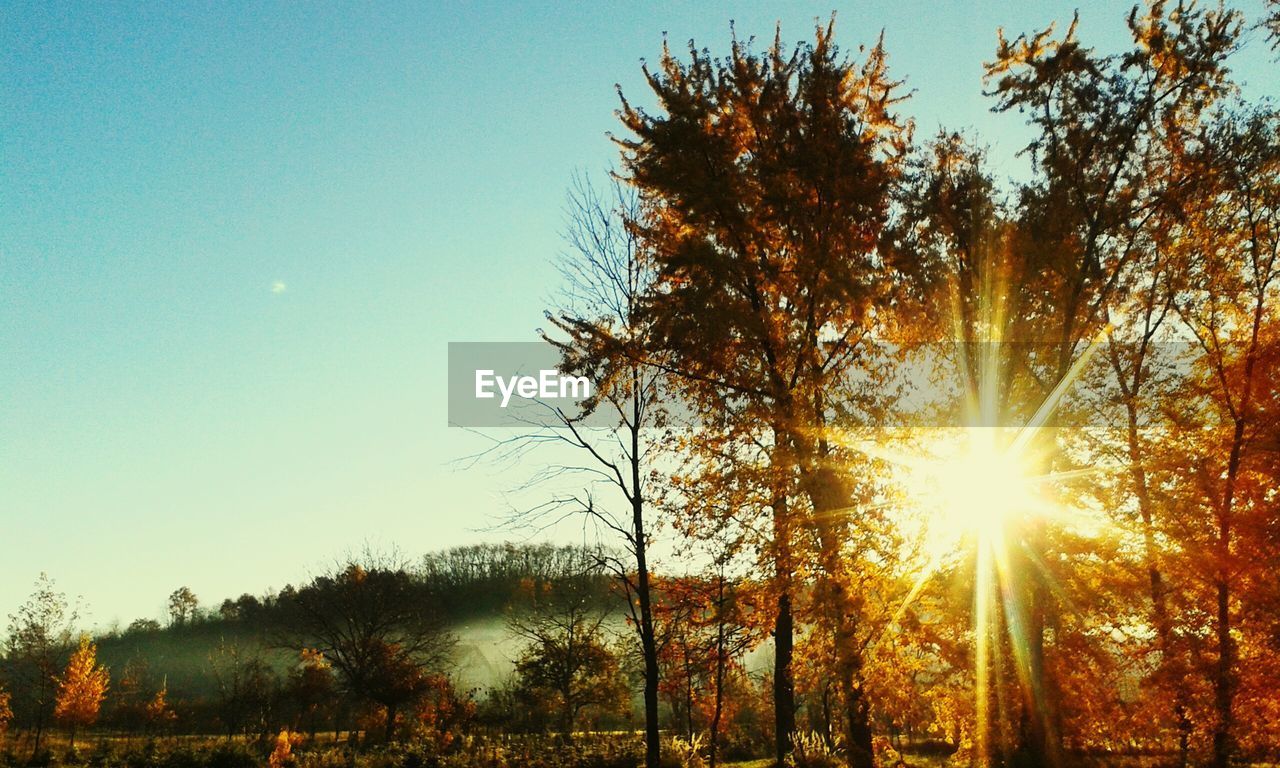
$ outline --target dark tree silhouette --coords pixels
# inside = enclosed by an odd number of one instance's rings
[[[455,639],[446,629],[432,592],[394,559],[370,554],[359,561],[351,560],[314,579],[286,601],[282,597],[286,641],[297,650],[314,648],[325,656],[350,694],[384,708],[387,740],[394,738],[397,714],[426,690],[428,671],[441,667],[447,661]]]

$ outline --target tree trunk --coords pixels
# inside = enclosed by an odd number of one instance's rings
[[[1216,637],[1219,656],[1215,671],[1214,684],[1214,698],[1217,717],[1213,731],[1213,754],[1212,765],[1216,768],[1227,768],[1232,753],[1231,734],[1233,713],[1231,676],[1232,660],[1229,608],[1229,585],[1220,573],[1217,585],[1217,601]]]
[[[1257,295],[1254,303],[1250,342],[1245,361],[1239,409],[1236,413],[1219,522],[1217,593],[1217,642],[1219,654],[1214,683],[1217,718],[1213,734],[1213,768],[1227,768],[1234,750],[1232,737],[1234,685],[1234,649],[1230,631],[1231,542],[1233,531],[1233,509],[1237,481],[1243,458],[1246,426],[1252,410],[1253,384],[1261,328],[1263,324],[1265,304],[1264,296]]]
[[[825,574],[828,610],[835,609],[834,638],[838,681],[844,703],[844,730],[846,759],[851,768],[873,768],[874,762],[873,740],[868,707],[862,680],[862,661],[857,634],[856,613],[845,606],[849,601],[844,588],[836,576]],[[828,558],[827,566],[836,564]]]
[[[723,706],[724,668],[723,648],[721,648],[717,659],[714,708],[709,725],[709,768],[717,768],[717,751]]]
[[[874,768],[874,751],[868,704],[863,685],[861,647],[857,632],[860,613],[859,600],[850,595],[843,582],[845,569],[842,562],[844,538],[840,533],[843,516],[849,514],[849,495],[842,480],[826,462],[827,448],[819,442],[810,454],[815,463],[802,468],[804,488],[812,504],[819,539],[821,572],[818,592],[821,608],[825,616],[835,623],[831,626],[837,677],[844,704],[844,728],[846,759],[851,768]]]
[[[647,630],[643,628],[642,647],[645,670],[644,691],[646,768],[659,768],[660,762],[659,697],[658,685],[659,675],[656,644],[651,614],[646,620],[642,615],[642,621],[648,624]],[[648,608],[642,609],[648,614]]]
[[[686,704],[686,738],[692,743],[695,729],[693,720],[694,700],[694,689],[695,685],[692,661],[687,646],[684,653]]]
[[[633,420],[631,430],[631,497],[637,571],[637,600],[639,604],[640,622],[639,630],[644,667],[644,692],[646,768],[660,768],[659,697],[659,671],[658,654],[652,611],[650,576],[647,564],[647,536],[644,518],[644,496],[642,492],[641,459],[639,433],[641,406],[638,377],[633,374]]]
[[[42,713],[37,714],[32,755],[33,759],[39,755],[44,727],[44,721]]]
[[[1187,709],[1186,688],[1181,679],[1188,672],[1172,643],[1172,624],[1167,605],[1167,588],[1160,568],[1155,537],[1154,512],[1139,434],[1139,418],[1136,395],[1138,384],[1135,380],[1133,394],[1129,394],[1126,401],[1129,465],[1131,477],[1143,527],[1144,552],[1147,563],[1149,588],[1152,605],[1152,615],[1161,652],[1161,663],[1173,673],[1169,675],[1175,682],[1173,710],[1179,738],[1179,767],[1184,768],[1188,765],[1190,731],[1193,727]],[[1118,362],[1113,362],[1120,376]]]
[[[778,596],[778,606],[773,635],[775,647],[774,674],[775,756],[778,766],[783,766],[792,747],[792,738],[796,727],[795,718],[794,685],[792,674],[792,661],[794,646],[794,627],[790,594],[784,591]]]
[[[847,673],[841,678],[847,680],[846,729],[847,733],[846,738],[849,745],[847,759],[852,768],[874,768],[874,747],[869,715],[869,708],[862,684],[860,658],[855,654],[849,654],[857,664],[857,668]],[[842,666],[848,666],[847,659]]]
[[[397,714],[397,706],[394,704],[387,704],[386,709],[385,741],[389,743],[393,741],[395,734],[395,729]]]
[[[560,731],[565,743],[572,743],[575,719],[578,706],[575,700],[571,673],[564,671],[561,675],[558,686],[558,691],[563,702],[563,706],[559,718]],[[569,653],[572,654],[573,643],[571,634],[569,642]]]
[[[796,729],[793,666],[794,644],[794,621],[792,601],[792,576],[794,568],[791,551],[791,526],[787,482],[776,479],[772,494],[773,581],[777,594],[777,607],[772,634],[774,643],[773,696],[774,702],[775,758],[777,767],[783,766],[792,749]],[[781,424],[773,424],[774,451],[770,459],[777,472],[791,470],[791,464],[783,449],[785,434]]]
[[[1214,678],[1214,696],[1216,719],[1212,738],[1213,750],[1212,765],[1216,768],[1227,768],[1233,751],[1232,735],[1234,686],[1233,681],[1234,650],[1230,630],[1230,560],[1235,484],[1239,471],[1243,451],[1245,422],[1244,417],[1236,417],[1222,505],[1219,514],[1217,551],[1216,606],[1216,636],[1218,655]],[[1246,373],[1246,387],[1250,382],[1251,358]],[[1249,394],[1246,389],[1245,403],[1247,408]]]
[[[1047,566],[1048,533],[1043,520],[1032,518],[1022,532],[1023,554],[1019,557],[1026,610],[1026,638],[1010,638],[1011,643],[1024,642],[1026,646],[1026,684],[1023,691],[1023,714],[1018,733],[1018,743],[1015,749],[1015,763],[1028,768],[1046,768],[1059,765],[1062,749],[1060,729],[1054,727],[1056,710],[1051,682],[1047,677],[1045,639],[1051,597],[1047,581],[1054,576],[1044,571]],[[1055,438],[1058,415],[1055,410],[1045,422],[1042,470],[1047,473],[1055,469],[1061,454]],[[1058,361],[1058,373],[1054,381],[1063,381],[1069,374],[1073,364],[1070,345],[1064,345]],[[1063,337],[1070,338],[1070,328]]]
[[[1034,559],[1026,557],[1024,572],[1033,581],[1028,586],[1028,628],[1026,641],[1028,688],[1024,693],[1024,716],[1021,731],[1020,763],[1029,768],[1042,768],[1055,765],[1056,746],[1050,734],[1049,696],[1046,688],[1044,635],[1046,628],[1046,603],[1048,596],[1042,577],[1033,574]],[[1037,554],[1043,554],[1043,541],[1039,540],[1029,548]],[[1021,641],[1014,637],[1013,642]]]
[[[832,718],[831,705],[831,693],[829,682],[823,685],[821,700],[822,704],[821,711],[821,735],[824,743],[828,749],[834,751],[836,746],[831,727]]]
[[[721,718],[723,713],[724,685],[726,676],[727,656],[725,619],[725,578],[722,570],[718,577],[716,613],[717,623],[716,655],[714,701],[713,713],[709,725],[709,761],[708,768],[717,768],[717,750]]]

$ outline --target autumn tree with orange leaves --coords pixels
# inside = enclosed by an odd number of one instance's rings
[[[1177,157],[1215,102],[1229,91],[1226,60],[1236,47],[1243,22],[1234,12],[1155,2],[1133,10],[1127,20],[1133,46],[1119,54],[1103,55],[1079,42],[1075,20],[1060,37],[1052,27],[1011,40],[1000,35],[995,60],[986,67],[998,111],[1024,113],[1035,134],[1027,149],[1036,177],[1018,190],[1013,214],[1021,233],[1019,257],[1030,280],[1008,287],[1019,294],[1015,315],[1021,322],[1036,321],[1029,335],[1015,340],[1037,342],[1035,353],[1021,367],[1041,389],[1031,403],[1045,402],[1070,372],[1083,349],[1146,282],[1150,272],[1143,245],[1163,206],[1182,191]],[[1045,765],[1060,760],[1063,719],[1054,702],[1063,701],[1065,690],[1049,671],[1049,660],[1063,606],[1053,594],[1051,581],[1069,580],[1075,558],[1053,528],[1035,522],[1023,532],[1022,550],[1026,553],[1023,602],[1029,607],[1024,668],[1031,690],[1019,727],[1018,752],[1030,764]],[[1046,444],[1041,453],[1045,471],[1070,469],[1060,446]],[[1057,562],[1063,570],[1049,575],[1039,565]]]
[[[611,645],[606,626],[608,615],[599,587],[603,575],[597,568],[588,566],[588,570],[564,576],[553,583],[534,583],[529,585],[531,599],[529,609],[514,609],[507,620],[509,630],[524,643],[515,660],[515,682],[518,696],[535,713],[545,715],[566,740],[571,741],[584,713],[609,714],[630,709],[618,656]]]
[[[168,690],[167,683],[164,683],[146,703],[143,709],[143,716],[147,733],[161,733],[177,720],[177,715],[168,699]]]
[[[297,725],[313,738],[325,718],[331,714],[337,685],[332,666],[320,651],[305,647],[300,651],[297,665],[290,671],[285,688],[297,710]]]
[[[74,749],[77,729],[93,725],[96,721],[109,686],[110,678],[108,670],[97,663],[95,645],[88,635],[82,635],[77,648],[72,654],[65,670],[59,678],[55,709],[55,717],[70,728],[70,747]]]
[[[1251,609],[1249,597],[1259,577],[1250,565],[1269,552],[1274,516],[1272,501],[1274,480],[1256,442],[1269,414],[1262,408],[1275,385],[1265,358],[1276,323],[1276,303],[1280,296],[1280,113],[1261,110],[1242,114],[1226,113],[1205,130],[1193,159],[1198,188],[1185,205],[1177,251],[1184,264],[1182,281],[1175,304],[1183,323],[1201,351],[1191,393],[1204,403],[1200,410],[1183,412],[1181,428],[1194,430],[1187,474],[1193,479],[1193,503],[1205,515],[1201,535],[1189,542],[1203,558],[1197,568],[1212,590],[1200,600],[1213,606],[1213,700],[1212,753],[1215,766],[1225,766],[1237,750],[1238,697],[1252,632],[1270,632],[1270,622]]]
[[[640,232],[657,277],[642,303],[655,328],[651,347],[707,408],[768,431],[770,460],[783,484],[793,476],[804,501],[794,505],[780,493],[772,500],[778,551],[786,552],[803,524],[816,531],[819,616],[840,656],[834,674],[844,693],[843,727],[854,766],[871,765],[872,740],[855,636],[861,631],[857,596],[847,591],[844,555],[849,519],[858,513],[848,474],[840,468],[826,430],[833,389],[860,359],[868,334],[881,325],[899,286],[894,268],[876,248],[888,215],[890,193],[908,142],[909,124],[892,112],[900,100],[898,83],[889,77],[885,47],[878,43],[857,64],[839,50],[832,25],[818,28],[813,42],[787,51],[779,39],[762,53],[735,39],[729,58],[719,59],[691,44],[686,62],[666,48],[657,68],[644,70],[661,109],[652,113],[624,100],[620,116],[630,135],[619,139],[626,179],[640,192],[643,213],[628,224]],[[785,759],[795,724],[791,685],[793,564],[776,567],[775,678],[777,760]]]

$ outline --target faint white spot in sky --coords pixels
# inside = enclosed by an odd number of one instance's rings
[[[272,283],[271,290],[272,294],[280,294],[284,293],[287,289],[286,284],[282,281],[278,280]]]

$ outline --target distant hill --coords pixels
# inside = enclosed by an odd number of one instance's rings
[[[427,555],[406,569],[426,587],[423,611],[439,612],[458,639],[453,672],[467,688],[485,688],[503,679],[520,644],[506,628],[506,616],[529,607],[533,585],[551,583],[594,567],[595,559],[583,548],[567,546],[506,544],[466,546]],[[143,667],[152,683],[165,682],[172,697],[178,701],[207,699],[217,692],[218,681],[214,673],[214,658],[223,649],[235,648],[239,653],[257,657],[282,676],[297,662],[281,606],[296,589],[289,585],[277,594],[226,599],[215,609],[198,609],[192,618],[164,626],[152,621],[136,621],[127,629],[97,637],[99,659],[118,675],[130,664]],[[622,611],[611,590],[611,579],[597,568],[587,573],[595,599],[609,610]]]

